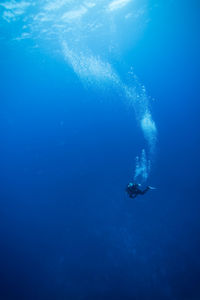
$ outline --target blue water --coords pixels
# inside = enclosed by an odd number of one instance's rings
[[[0,44],[0,80],[1,84],[0,107],[0,300],[87,300],[156,299],[195,300],[200,299],[199,277],[200,267],[199,171],[200,167],[199,100],[199,3],[195,1],[161,1],[153,0],[131,1],[127,0],[101,1],[74,1],[44,0],[39,3],[35,1],[12,1],[0,2]],[[144,186],[149,184],[157,188],[133,200],[124,193],[127,183],[134,180]]]

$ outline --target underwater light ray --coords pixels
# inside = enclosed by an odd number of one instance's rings
[[[110,84],[112,88],[120,90],[124,100],[134,108],[136,118],[140,126],[148,146],[147,150],[141,149],[141,155],[136,157],[135,180],[142,181],[146,181],[149,175],[152,157],[155,151],[157,132],[156,125],[152,117],[149,102],[149,98],[145,88],[139,81],[133,71],[131,71],[131,82],[128,83],[122,80],[120,76],[112,65],[112,61],[116,48],[121,49],[126,41],[118,36],[123,28],[127,28],[127,22],[132,25],[133,31],[131,38],[134,39],[134,35],[137,35],[137,30],[145,21],[146,0],[114,0],[110,1],[104,0],[100,3],[96,0],[87,0],[83,1],[69,0],[43,0],[39,3],[32,0],[24,0],[18,1],[13,0],[0,3],[2,19],[12,25],[16,22],[21,22],[21,31],[20,35],[16,36],[15,40],[19,41],[23,39],[30,38],[38,42],[46,40],[54,42],[55,47],[61,49],[64,59],[77,75],[84,84],[100,88],[106,84]]]

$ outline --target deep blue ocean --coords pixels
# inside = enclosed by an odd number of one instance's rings
[[[19,1],[0,1],[0,300],[166,300],[200,300],[200,294],[200,139],[199,115],[200,103],[199,58],[200,48],[199,36],[200,18],[200,6],[198,1],[172,0],[117,0],[87,1],[63,0]],[[157,188],[135,199],[130,199],[124,190],[130,181],[141,183],[143,188],[149,185]]]

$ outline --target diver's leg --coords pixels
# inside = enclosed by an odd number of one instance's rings
[[[140,194],[143,195],[149,190],[149,187],[147,185],[146,189],[145,189],[142,191],[140,191]]]
[[[133,199],[136,198],[137,195],[135,194],[133,194],[129,197]]]

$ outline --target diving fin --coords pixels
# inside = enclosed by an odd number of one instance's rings
[[[157,188],[155,187],[149,186],[147,187],[151,190],[155,190]]]

